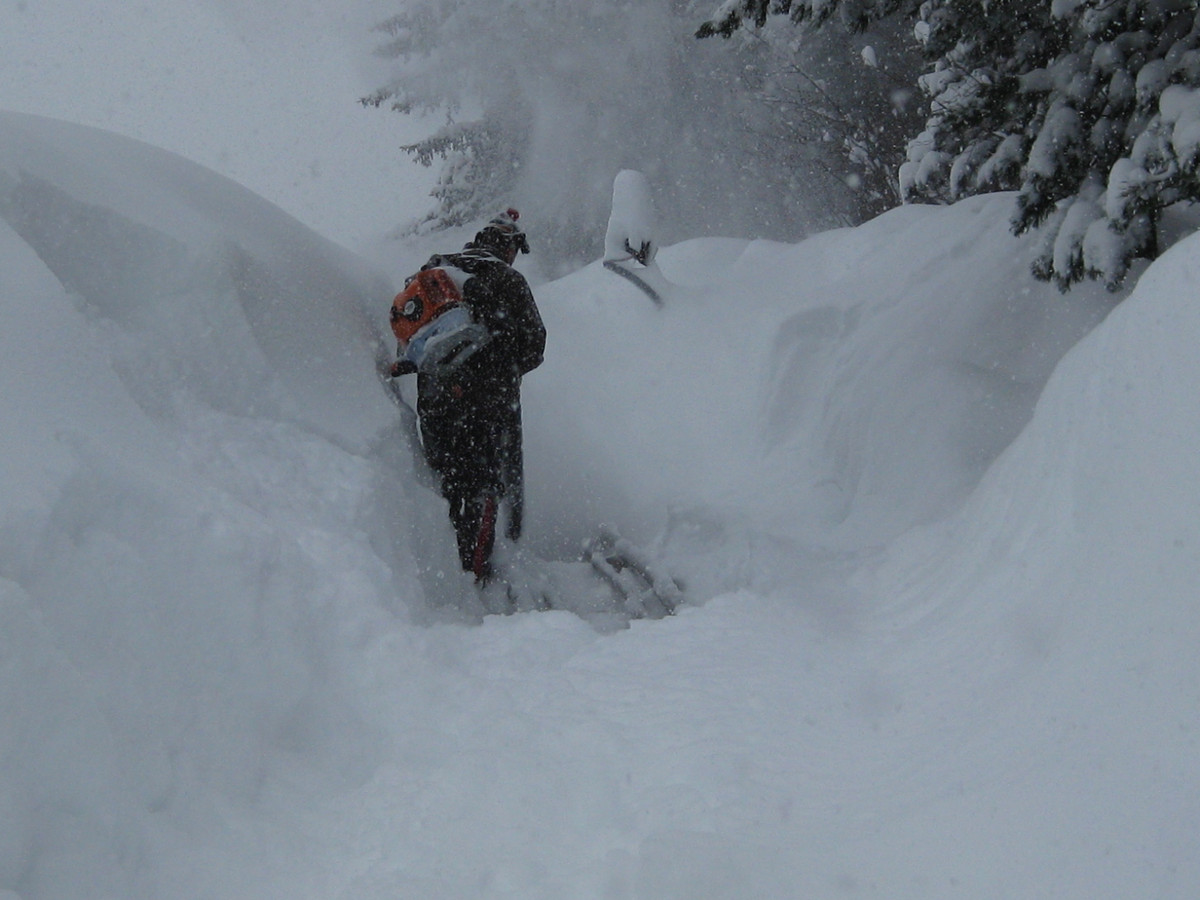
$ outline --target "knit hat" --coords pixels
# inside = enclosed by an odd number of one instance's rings
[[[527,255],[530,251],[526,236],[518,224],[519,211],[510,207],[493,218],[487,224],[475,237],[472,243],[476,246],[483,246],[501,251],[509,250],[515,247]]]

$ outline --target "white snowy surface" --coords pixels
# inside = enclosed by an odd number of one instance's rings
[[[663,311],[597,264],[537,290],[550,335],[546,363],[525,384],[530,549],[563,560],[603,521],[652,548],[687,580],[694,601],[673,618],[605,631],[565,611],[482,617],[453,569],[452,535],[374,372],[396,272],[376,272],[237,185],[168,153],[97,131],[6,113],[0,126],[0,890],[5,900],[402,897],[675,900],[865,896],[896,898],[1192,898],[1200,878],[1200,627],[1195,586],[1200,569],[1198,237],[1187,238],[1149,268],[1124,303],[1090,285],[1063,296],[1028,276],[1029,245],[1008,236],[1009,196],[977,198],[949,208],[909,208],[795,245],[709,239],[662,248],[658,262],[680,291]]]

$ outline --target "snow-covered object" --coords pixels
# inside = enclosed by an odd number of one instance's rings
[[[930,132],[925,132],[922,136],[911,142],[908,147],[908,160],[899,168],[898,179],[902,196],[906,200],[912,199],[917,191],[928,187],[945,173],[945,168],[950,162],[952,158],[950,154],[932,149],[932,143]]]
[[[1065,102],[1055,102],[1046,114],[1046,119],[1031,147],[1026,165],[1031,174],[1042,179],[1052,179],[1070,157],[1078,154],[1082,136],[1081,132],[1082,122],[1078,111]]]
[[[637,256],[639,262],[647,265],[652,262],[658,249],[657,238],[657,219],[649,181],[643,173],[628,169],[618,172],[613,183],[612,206],[605,237],[605,260],[628,260]]]
[[[919,174],[923,157],[932,152],[936,142],[936,134],[932,131],[926,130],[908,143],[906,149],[906,161],[901,164],[898,173],[898,181],[902,198],[906,201],[910,200],[920,187]]]
[[[1022,161],[1023,139],[1021,135],[1014,134],[1005,136],[997,145],[991,155],[974,174],[972,181],[974,187],[983,187],[994,184],[1006,173],[1019,170]]]
[[[900,172],[901,196],[906,200],[948,201],[979,191],[1018,188],[1012,223],[1015,232],[1052,228],[1044,237],[1048,251],[1037,255],[1037,271],[1065,288],[1081,277],[1100,277],[1114,285],[1137,260],[1153,258],[1159,247],[1153,224],[1173,205],[1198,199],[1193,167],[1200,154],[1200,126],[1171,126],[1159,98],[1169,93],[1167,107],[1200,82],[1200,32],[1196,27],[1194,3],[1135,3],[1146,15],[1132,15],[1127,4],[1061,0],[1029,7],[1028,15],[1008,16],[995,5],[928,0],[919,9],[925,40],[936,38],[943,55],[918,82],[931,101],[925,131]],[[1055,205],[1081,197],[1093,202],[1092,185],[1113,169],[1114,155],[1132,142],[1130,165],[1117,173],[1128,178],[1111,186],[1103,205],[1122,214],[1109,222],[1110,236],[1094,230],[1091,242],[1080,239],[1087,227],[1070,229],[1070,238],[1060,242]],[[1093,247],[1103,267],[1078,264],[1083,243]],[[1023,44],[1057,48],[1048,56],[1008,50]],[[1006,102],[1014,83],[1021,102]],[[1012,30],[1008,41],[995,38]]]
[[[1056,235],[1053,252],[1053,266],[1055,272],[1064,274],[1080,270],[1084,265],[1084,238],[1093,224],[1104,216],[1103,209],[1094,201],[1081,196],[1071,201]]]
[[[1171,145],[1180,164],[1190,170],[1195,170],[1200,152],[1200,89],[1174,85],[1164,90],[1160,99],[1160,110],[1163,121],[1171,127]]]
[[[1052,0],[1051,5],[1051,16],[1056,19],[1065,19],[1075,14],[1080,6],[1083,4],[1084,0]]]
[[[1130,198],[1148,181],[1149,176],[1145,169],[1135,163],[1129,157],[1122,157],[1115,162],[1109,174],[1105,199],[1105,211],[1108,218],[1114,221],[1123,221],[1127,215],[1126,209]]]
[[[1082,242],[1082,256],[1084,267],[1090,271],[1104,274],[1108,283],[1113,284],[1118,280],[1114,275],[1123,276],[1129,264],[1124,255],[1124,242],[1122,236],[1112,228],[1111,224],[1107,218],[1099,218],[1088,226]]]
[[[1170,76],[1170,70],[1165,59],[1154,59],[1141,67],[1136,78],[1136,95],[1139,105],[1146,107],[1151,105],[1162,93],[1168,84]]]
[[[1034,239],[1013,240],[1005,217],[1014,195],[1000,193],[958,205],[952,214],[915,206],[898,209],[852,231],[820,236],[791,248],[766,242],[694,241],[660,250],[658,261],[684,301],[656,311],[631,287],[596,267],[538,290],[550,335],[546,364],[527,381],[526,429],[547,439],[527,443],[532,507],[571,497],[569,506],[592,510],[583,521],[609,521],[640,544],[651,541],[667,509],[704,507],[738,519],[743,499],[756,497],[811,539],[853,544],[883,542],[910,523],[938,516],[949,498],[960,496],[1019,428],[1053,360],[1108,309],[1112,299],[1100,285],[1087,285],[1064,297],[1025,271],[1037,247]],[[619,459],[636,444],[640,465],[605,474],[595,459]],[[556,527],[565,548],[589,537],[587,529],[562,521]],[[611,413],[575,398],[597,394],[613,400]],[[910,266],[922,277],[896,277]]]

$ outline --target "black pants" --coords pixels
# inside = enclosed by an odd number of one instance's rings
[[[448,502],[462,569],[473,572],[479,580],[486,579],[489,572],[501,500],[509,494],[508,536],[514,540],[520,535],[522,479],[521,422],[519,402],[512,402],[510,392],[489,392],[476,395],[440,388],[426,392],[419,405],[422,441],[427,461],[440,477],[442,494]]]

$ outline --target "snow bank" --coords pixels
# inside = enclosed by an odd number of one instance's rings
[[[2,218],[31,246],[54,275],[93,312],[140,334],[137,391],[155,392],[162,401],[182,383],[208,403],[238,415],[251,411],[310,424],[359,444],[375,434],[387,401],[369,387],[375,374],[362,357],[373,357],[378,334],[371,305],[387,292],[386,282],[267,202],[233,183],[177,156],[109,133],[9,112],[0,124]]]
[[[552,336],[545,367],[528,380],[532,506],[557,513],[552,530],[572,547],[584,522],[603,518],[646,540],[663,531],[672,515],[680,533],[700,522],[749,529],[843,550],[876,545],[954,508],[1028,420],[1039,391],[1060,356],[1110,310],[1115,298],[1093,283],[1064,296],[1027,273],[1031,244],[1011,238],[1004,219],[1010,195],[969,200],[950,209],[906,206],[858,228],[821,235],[793,246],[759,242],[700,240],[662,249],[658,258],[667,277],[685,287],[685,295],[661,313],[630,287],[595,265],[544,288],[538,295]]]
[[[858,586],[881,604],[878,664],[905,707],[895,718],[926,715],[929,725],[968,720],[995,743],[973,758],[997,785],[988,794],[986,815],[971,819],[973,844],[1006,848],[993,854],[974,849],[975,864],[1016,886],[1003,855],[1019,851],[1033,868],[1024,874],[1048,896],[1187,896],[1200,877],[1196,715],[1200,710],[1199,620],[1196,615],[1200,493],[1192,459],[1200,434],[1200,404],[1193,387],[1200,373],[1193,350],[1200,319],[1192,294],[1200,274],[1200,238],[1192,237],[1171,250],[1143,276],[1133,294],[1058,366],[1027,429],[989,472],[959,516],[894,543],[877,571],[859,575]],[[931,805],[914,822],[922,834],[945,832],[981,806],[978,798]],[[962,706],[948,706],[946,684],[957,684]],[[952,850],[949,842],[926,848],[929,856]]]
[[[161,871],[149,859],[219,818],[216,806],[262,803],[289,760],[302,760],[318,780],[362,777],[374,740],[349,705],[336,659],[354,634],[404,588],[360,535],[379,514],[378,471],[364,455],[393,413],[374,378],[375,326],[362,304],[377,297],[379,278],[263,201],[178,157],[112,135],[27,116],[0,115],[0,323],[2,499],[0,503],[0,790],[0,887],[33,898],[182,896],[155,882]]]

